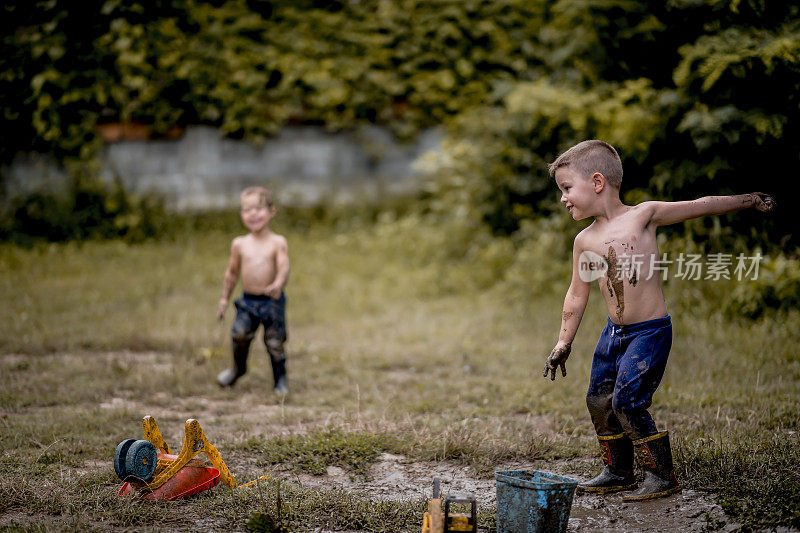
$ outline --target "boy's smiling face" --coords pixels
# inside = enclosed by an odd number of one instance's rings
[[[583,176],[569,167],[565,166],[557,169],[555,173],[555,180],[562,195],[560,200],[567,208],[574,220],[581,220],[586,218],[592,216],[591,209],[597,195],[594,184],[591,178]]]
[[[266,227],[274,216],[275,210],[273,206],[268,206],[261,194],[249,194],[241,197],[241,215],[243,223],[251,232],[256,233],[260,231]]]

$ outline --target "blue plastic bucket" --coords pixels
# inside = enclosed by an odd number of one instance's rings
[[[567,477],[538,471],[500,471],[495,473],[497,501],[497,533],[517,533],[566,532],[574,494],[578,481]]]

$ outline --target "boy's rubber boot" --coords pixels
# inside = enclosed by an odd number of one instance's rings
[[[637,485],[634,473],[633,462],[634,457],[632,441],[622,433],[616,435],[606,436],[598,436],[602,458],[606,465],[599,475],[588,481],[578,484],[576,491],[579,494],[606,494],[635,489]]]
[[[640,439],[633,442],[637,459],[644,472],[644,479],[637,491],[622,498],[624,502],[649,501],[672,495],[681,491],[681,487],[676,478],[673,467],[673,461],[668,436],[668,432],[664,431],[651,436]]]
[[[274,379],[274,392],[278,394],[285,395],[289,392],[287,383],[286,372],[286,356],[279,359],[271,359]]]
[[[245,374],[247,367],[247,361],[249,349],[249,344],[246,346],[242,346],[234,342],[233,345],[233,366],[225,370],[218,374],[217,379],[218,384],[222,387],[232,387],[238,379],[240,377]]]

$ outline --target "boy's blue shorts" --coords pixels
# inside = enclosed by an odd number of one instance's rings
[[[287,338],[287,331],[285,313],[286,298],[283,292],[278,300],[265,295],[256,295],[244,293],[242,297],[234,301],[237,312],[232,329],[234,335],[240,335],[252,339],[259,325],[263,324],[265,341],[270,338],[284,343]]]
[[[609,318],[596,347],[592,364],[590,384],[587,394],[587,404],[598,435],[612,435],[624,432],[632,439],[638,439],[658,433],[655,424],[648,411],[654,394],[664,374],[672,342],[672,331],[671,316],[664,317],[634,324],[620,326],[613,323]]]

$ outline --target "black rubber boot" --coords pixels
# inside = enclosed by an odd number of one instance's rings
[[[648,501],[666,497],[681,491],[681,487],[676,478],[673,467],[673,461],[667,431],[634,441],[633,443],[637,460],[644,471],[644,479],[637,491],[622,498],[624,502]]]
[[[286,372],[286,357],[278,359],[271,359],[274,379],[274,392],[278,394],[285,395],[289,392],[287,383]]]
[[[247,361],[249,349],[249,344],[243,345],[233,342],[233,366],[225,370],[218,374],[217,379],[218,384],[223,387],[232,387],[239,378],[246,373],[247,367]]]
[[[607,494],[622,491],[636,489],[636,483],[633,466],[633,446],[630,439],[622,434],[607,436],[598,436],[602,458],[606,465],[599,475],[588,481],[577,485],[576,493],[581,494],[587,493],[594,494]]]

